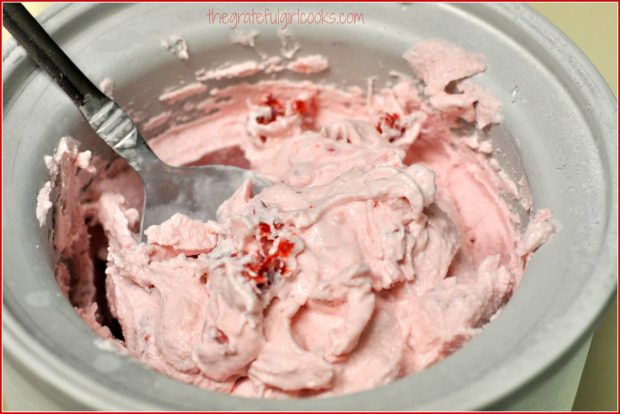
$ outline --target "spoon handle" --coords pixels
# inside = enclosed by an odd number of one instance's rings
[[[139,172],[151,167],[162,164],[152,151],[128,115],[112,100],[103,94],[83,73],[60,48],[21,3],[3,3],[3,25],[15,38],[37,65],[46,71],[76,104],[91,126],[104,141],[131,164]]]
[[[3,23],[5,27],[28,53],[31,58],[54,79],[57,83],[80,108],[86,117],[91,117],[107,98],[81,71],[60,48],[21,3],[3,3]]]

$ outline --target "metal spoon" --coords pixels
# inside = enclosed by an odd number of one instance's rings
[[[250,171],[230,166],[218,165],[210,165],[198,167],[172,167],[162,162],[152,151],[128,115],[112,100],[106,96],[85,76],[30,14],[23,5],[16,3],[3,3],[3,24],[39,66],[49,74],[74,102],[97,134],[135,169],[141,177],[145,188],[145,198],[140,229],[140,236],[143,240],[143,231],[151,225],[161,223],[177,212],[185,214],[196,219],[206,220],[215,218],[217,209],[247,179],[251,177],[255,194],[269,183],[257,177]]]

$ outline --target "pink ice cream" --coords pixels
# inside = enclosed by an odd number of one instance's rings
[[[517,288],[529,256],[554,233],[549,210],[539,211],[525,230],[506,200],[516,192],[490,158],[492,147],[481,128],[501,121],[499,101],[468,78],[486,69],[484,58],[439,41],[423,41],[404,54],[417,78],[401,75],[393,86],[369,91],[353,88],[346,91],[309,82],[265,81],[253,84],[241,83],[217,91],[191,106],[205,114],[190,123],[176,123],[171,111],[154,127],[164,130],[149,143],[162,160],[175,165],[226,163],[252,169],[275,184],[254,195],[248,181],[219,209],[216,221],[200,222],[180,214],[146,230],[148,242],[140,244],[135,233],[143,197],[138,177],[121,162],[107,163],[77,150],[74,140],[62,140],[63,151],[51,163],[61,189],[55,212],[54,243],[59,256],[55,274],[61,287],[86,321],[102,336],[158,371],[190,384],[238,395],[276,398],[339,395],[375,387],[426,368],[458,349],[493,318]],[[202,73],[203,80],[258,73],[267,66],[248,62]],[[328,69],[327,59],[312,54],[282,66],[305,74]],[[194,84],[162,95],[162,101],[174,104],[207,92],[207,87]],[[51,189],[49,184],[42,189],[39,216],[44,221]],[[465,136],[454,132],[464,121],[477,126]]]

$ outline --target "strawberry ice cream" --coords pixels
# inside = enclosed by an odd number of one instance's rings
[[[181,103],[201,116],[184,123],[171,110],[153,130],[160,134],[148,143],[162,160],[173,165],[224,163],[249,168],[274,183],[256,195],[248,181],[219,209],[216,221],[200,222],[180,214],[146,230],[147,243],[139,243],[136,233],[143,196],[138,176],[122,162],[107,163],[78,149],[75,141],[66,138],[49,164],[59,193],[54,210],[54,241],[58,257],[56,276],[61,287],[83,318],[101,335],[157,371],[198,386],[242,396],[280,398],[337,395],[373,388],[426,368],[455,351],[486,325],[509,299],[520,280],[529,257],[554,231],[549,210],[540,210],[526,227],[508,200],[528,197],[526,185],[515,186],[491,158],[492,146],[483,129],[501,121],[499,101],[469,78],[487,68],[483,58],[443,42],[434,40],[420,42],[404,54],[413,75],[396,74],[391,87],[343,90],[313,82],[262,81],[209,90],[203,81],[259,72],[268,66],[242,64],[204,72],[195,84],[163,94],[161,100],[171,105]],[[282,65],[293,71],[310,74],[329,69],[326,58],[312,55]],[[38,218],[43,221],[50,204],[51,185],[45,185],[40,195]]]

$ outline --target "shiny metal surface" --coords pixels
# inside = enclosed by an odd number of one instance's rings
[[[191,218],[203,220],[215,219],[219,205],[230,197],[245,179],[251,178],[254,174],[234,167],[215,165],[192,168],[179,168],[166,165],[153,153],[129,115],[115,102],[109,97],[104,95],[86,75],[81,71],[22,4],[16,3],[3,4],[3,24],[12,34],[33,61],[53,79],[74,102],[96,134],[133,168],[139,175],[144,185],[145,198],[140,221],[139,236],[143,240],[144,228],[161,223],[176,213],[183,213]],[[253,180],[260,184],[262,180]]]
[[[176,213],[182,213],[192,218],[205,221],[216,219],[217,208],[226,200],[248,179],[252,180],[254,192],[259,192],[267,185],[266,181],[258,177],[250,171],[232,166],[214,165],[191,167],[176,167],[165,164],[153,153],[140,132],[127,113],[114,102],[110,100],[95,113],[86,119],[90,125],[100,138],[129,163],[140,176],[144,185],[145,199],[141,219],[139,235],[144,240],[144,230],[150,226],[160,224]]]

